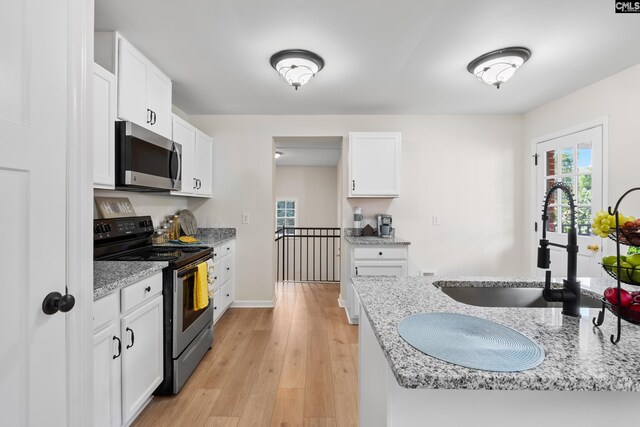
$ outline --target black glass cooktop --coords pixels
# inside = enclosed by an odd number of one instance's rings
[[[156,247],[150,246],[101,258],[102,260],[123,261],[164,261],[182,265],[190,262],[198,258],[211,251],[213,249],[206,247],[187,247],[183,248],[173,247]]]

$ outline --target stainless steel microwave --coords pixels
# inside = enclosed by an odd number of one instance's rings
[[[115,135],[116,157],[116,188],[124,190],[145,191],[181,191],[181,145],[131,122],[119,121],[115,123],[116,129]]]

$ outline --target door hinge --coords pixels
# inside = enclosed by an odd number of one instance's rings
[[[537,166],[538,164],[538,156],[539,156],[537,153],[533,155],[534,161],[534,165]]]

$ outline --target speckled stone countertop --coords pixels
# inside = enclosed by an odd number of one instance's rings
[[[236,228],[198,228],[196,235],[194,236],[200,243],[196,244],[192,244],[189,246],[205,246],[212,247],[220,245],[232,240],[236,239]],[[186,245],[175,243],[164,243],[166,244],[155,245],[158,246],[182,247]]]
[[[142,261],[94,261],[94,300],[101,298],[112,292],[137,282],[155,273],[160,271],[169,264],[166,262]]]
[[[581,309],[582,319],[563,316],[560,308],[494,308],[473,306],[461,303],[449,297],[435,286],[542,287],[542,283],[532,279],[498,278],[398,277],[358,276],[353,278],[354,287],[381,347],[400,386],[407,388],[499,390],[632,391],[640,391],[640,327],[623,321],[622,337],[618,345],[613,345],[609,339],[616,330],[616,318],[608,312],[604,324],[599,328],[592,326],[592,319],[598,313],[597,309]],[[401,338],[397,330],[398,323],[407,316],[422,312],[449,312],[466,314],[494,321],[523,333],[541,345],[546,353],[545,361],[538,367],[527,371],[512,373],[491,372],[466,368],[433,358],[413,348]],[[612,282],[605,281],[583,281],[583,296],[598,296]]]
[[[410,245],[410,242],[405,240],[393,237],[389,238],[382,238],[375,236],[344,236],[345,241],[352,245],[357,246],[395,246]]]

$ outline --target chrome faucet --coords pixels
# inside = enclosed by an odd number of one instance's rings
[[[545,285],[543,291],[543,297],[546,301],[553,302],[563,302],[562,314],[575,317],[580,317],[579,306],[580,308],[580,283],[577,279],[577,256],[579,248],[577,244],[577,233],[575,221],[575,205],[571,189],[563,183],[555,183],[546,193],[542,216],[542,237],[538,251],[537,267],[547,270],[545,276]],[[546,239],[547,223],[549,219],[548,212],[551,194],[558,189],[564,192],[569,201],[571,224],[568,234],[568,238],[567,245],[562,245],[550,242]],[[567,279],[563,280],[563,289],[551,289],[550,252],[549,246],[559,247],[566,249],[568,255],[567,272]]]

